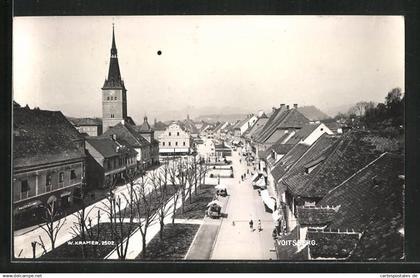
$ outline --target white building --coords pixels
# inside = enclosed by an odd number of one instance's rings
[[[189,133],[182,129],[180,125],[176,123],[172,123],[167,127],[163,133],[161,133],[158,139],[160,143],[159,144],[159,151],[160,155],[175,155],[188,154],[192,153],[193,149],[193,141],[191,136]]]

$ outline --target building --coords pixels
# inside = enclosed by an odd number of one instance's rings
[[[87,134],[89,136],[98,136],[102,134],[102,120],[99,118],[75,118],[67,117],[68,119],[79,132],[79,133],[83,134]]]
[[[215,162],[216,160],[216,150],[214,141],[211,139],[205,139],[201,145],[200,143],[197,147],[199,156],[204,159],[205,162]]]
[[[137,164],[137,153],[133,148],[129,147],[127,143],[122,140],[119,140],[115,135],[108,138],[104,137],[90,137],[86,139],[85,147],[87,155],[86,170],[87,184],[89,188],[105,188],[123,183],[126,183],[126,179],[127,175],[134,177]]]
[[[84,139],[61,112],[41,110],[39,108],[31,109],[27,106],[23,108],[16,107],[13,111],[13,180],[12,184],[13,206],[13,214],[17,220],[27,217],[33,217],[33,215],[41,212],[41,207],[53,202],[59,207],[68,207],[77,199],[82,197],[83,185],[85,173],[85,162]]]
[[[234,127],[234,136],[236,137],[240,137],[257,122],[258,118],[256,115],[250,114],[244,119],[238,122]]]
[[[106,132],[110,127],[114,126],[119,123],[123,120],[131,125],[135,125],[134,121],[127,115],[127,91],[121,76],[119,65],[115,40],[114,27],[113,28],[111,53],[109,67],[108,76],[103,85],[102,90],[102,115],[103,131]]]
[[[193,140],[191,135],[186,131],[177,123],[173,122],[175,123],[170,124],[166,130],[160,135],[159,140],[159,151],[160,155],[185,155],[190,154],[194,151],[193,144]]]
[[[159,163],[159,143],[154,137],[153,131],[147,121],[147,117],[145,117],[144,122],[142,126],[135,126],[123,121],[112,127],[107,130],[101,137],[110,138],[115,135],[120,140],[124,141],[128,147],[133,148],[137,153],[137,170],[144,170],[150,167]]]

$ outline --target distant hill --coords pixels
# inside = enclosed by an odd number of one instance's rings
[[[225,121],[231,122],[235,122],[238,120],[240,120],[246,117],[246,114],[209,114],[207,115],[201,115],[195,118],[195,121],[203,121],[211,123],[220,122],[227,122]]]
[[[330,117],[331,116],[329,116],[314,106],[305,106],[301,107],[298,107],[298,111],[302,113],[305,117],[312,121],[318,121],[326,119]]]

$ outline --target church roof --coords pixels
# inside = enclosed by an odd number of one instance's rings
[[[152,130],[151,126],[149,124],[146,115],[144,118],[144,121],[142,125],[135,129],[137,130],[137,131],[141,133],[144,132],[151,132]]]
[[[111,53],[110,62],[109,66],[108,77],[105,81],[103,87],[103,89],[125,89],[124,83],[122,79],[121,80],[121,75],[119,65],[117,54],[117,50],[115,40],[114,28],[113,26],[112,42]]]

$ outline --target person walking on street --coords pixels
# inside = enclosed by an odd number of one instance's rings
[[[261,232],[262,230],[261,224],[261,220],[259,218],[258,223],[258,231]]]
[[[251,231],[253,231],[253,222],[252,218],[249,222],[249,226]]]

